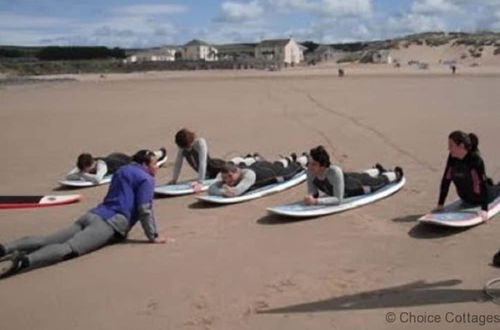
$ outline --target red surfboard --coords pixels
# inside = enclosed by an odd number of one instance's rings
[[[73,195],[53,195],[23,196],[0,196],[0,209],[23,208],[33,208],[60,205],[78,202],[82,196],[78,194]]]

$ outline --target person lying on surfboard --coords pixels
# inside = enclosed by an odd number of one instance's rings
[[[392,182],[400,181],[403,176],[403,171],[401,167],[396,167],[393,172],[385,170],[379,163],[375,168],[361,173],[345,172],[338,166],[331,164],[329,155],[322,145],[310,150],[307,169],[308,195],[305,196],[303,201],[307,205],[314,205],[318,204],[325,205],[336,205],[341,204],[344,198],[361,195],[373,192],[383,187]],[[326,196],[320,198],[320,192],[324,193]]]
[[[209,187],[208,194],[216,196],[232,197],[239,196],[248,191],[271,184],[288,180],[304,169],[307,161],[306,157],[302,156],[298,158],[293,154],[289,157],[280,159],[279,161],[271,162],[263,160],[255,160],[251,165],[241,164],[236,164],[233,162],[228,162],[223,165],[220,171],[219,179]]]
[[[83,153],[78,156],[75,168],[70,171],[66,176],[66,180],[83,180],[98,184],[105,176],[114,174],[119,168],[132,162],[132,157],[123,153],[116,152],[104,157],[94,157],[89,153]],[[160,161],[166,157],[167,153],[166,148],[162,148],[158,151],[154,151],[159,161]]]
[[[432,211],[439,211],[443,209],[449,189],[450,183],[453,182],[456,188],[457,194],[461,200],[468,204],[481,206],[480,215],[484,221],[488,221],[488,204],[500,195],[500,185],[494,185],[491,179],[488,178],[485,171],[485,165],[478,148],[479,140],[477,136],[473,133],[468,134],[462,131],[457,130],[450,133],[448,137],[448,149],[449,153],[444,173],[441,181],[439,197],[437,207]]]
[[[140,150],[133,157],[133,162],[120,168],[113,176],[108,192],[102,203],[82,216],[72,225],[54,233],[44,236],[29,236],[4,244],[0,244],[0,258],[3,258],[0,267],[0,277],[6,277],[24,270],[28,270],[52,264],[85,254],[117,241],[124,240],[131,229],[137,222],[141,223],[146,236],[151,243],[165,243],[166,239],[158,232],[153,210],[153,201],[155,181],[154,177],[157,171],[157,158],[153,151],[146,150]]]

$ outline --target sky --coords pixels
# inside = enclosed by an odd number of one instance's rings
[[[195,38],[214,44],[248,42],[257,42],[263,39],[287,38],[291,36],[298,41],[310,40],[320,43],[336,43],[387,39],[410,34],[431,31],[452,31],[473,32],[481,30],[500,31],[500,0],[233,0],[174,0],[170,1],[150,0],[138,1],[122,0],[0,0],[0,45],[36,46],[57,45],[99,45],[112,47],[136,48],[183,44]]]

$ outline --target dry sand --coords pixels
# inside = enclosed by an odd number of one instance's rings
[[[207,139],[212,156],[227,157],[257,151],[269,158],[294,151],[301,152],[323,143],[346,170],[364,169],[379,161],[388,167],[402,165],[409,181],[401,192],[383,201],[341,214],[303,221],[286,221],[266,214],[265,207],[299,199],[306,193],[303,185],[273,196],[238,205],[210,208],[196,202],[194,196],[154,200],[160,229],[177,241],[166,245],[139,244],[144,238],[139,225],[132,231],[130,244],[118,244],[79,258],[0,281],[0,329],[82,329],[402,329],[445,329],[498,328],[498,324],[451,323],[444,320],[431,324],[404,323],[406,314],[448,317],[455,315],[500,315],[500,306],[483,301],[482,284],[500,273],[489,265],[492,256],[500,247],[500,226],[496,221],[463,231],[419,226],[415,220],[436,205],[439,181],[447,155],[447,134],[454,129],[477,132],[489,175],[500,180],[499,129],[500,77],[498,68],[460,68],[456,77],[443,69],[421,71],[407,67],[400,71],[386,66],[348,67],[346,78],[337,78],[335,66],[272,72],[225,72],[157,73],[76,77],[82,81],[0,87],[0,147],[1,155],[0,194],[41,194],[54,192],[58,181],[73,164],[75,157],[84,150],[100,155],[113,151],[133,152],[140,148],[165,146],[172,153],[166,169],[159,170],[158,184],[169,180],[175,150],[172,136],[180,127],[189,127]],[[41,209],[0,211],[0,243],[27,234],[48,233],[72,222],[103,199],[105,187],[77,190],[86,197],[79,204]],[[396,312],[396,324],[386,323],[387,312]],[[191,177],[194,173],[185,168],[182,176]]]

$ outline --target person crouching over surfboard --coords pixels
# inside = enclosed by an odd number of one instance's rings
[[[22,238],[6,244],[0,244],[0,258],[4,257],[0,265],[0,277],[6,277],[24,270],[28,270],[52,264],[85,254],[117,241],[124,240],[131,229],[137,222],[141,222],[145,235],[151,243],[165,243],[166,239],[158,232],[153,210],[153,201],[155,181],[154,177],[157,171],[157,159],[153,151],[142,150],[133,155],[133,162],[120,168],[113,176],[108,192],[102,203],[82,216],[72,225],[57,232],[44,236],[31,236]]]
[[[248,191],[271,184],[288,180],[303,170],[307,160],[304,156],[298,158],[293,153],[292,156],[273,162],[262,160],[255,160],[252,164],[248,166],[244,164],[236,164],[232,162],[228,162],[223,165],[220,172],[219,179],[209,187],[208,194],[216,196],[232,197],[239,196]]]
[[[90,153],[83,153],[78,156],[75,168],[70,171],[66,176],[66,180],[82,180],[91,182],[98,185],[100,181],[102,181],[105,176],[114,174],[119,168],[132,162],[132,157],[123,153],[116,152],[104,157],[98,157],[94,158]],[[165,148],[162,148],[158,151],[154,151],[159,162],[168,155]]]
[[[203,181],[207,179],[214,179],[220,171],[225,162],[224,160],[210,157],[208,151],[207,141],[201,137],[197,137],[195,133],[185,128],[183,128],[176,133],[175,138],[175,142],[178,147],[178,151],[175,162],[174,167],[172,180],[167,184],[176,184],[181,171],[183,161],[184,157],[188,163],[198,174],[197,181],[190,183],[195,192],[200,192],[203,186]]]
[[[401,167],[396,167],[393,172],[385,170],[379,163],[374,168],[361,173],[345,172],[338,166],[331,164],[329,155],[322,145],[310,150],[307,172],[308,194],[304,198],[305,205],[314,205],[318,204],[325,205],[336,205],[341,204],[344,198],[361,195],[373,192],[383,187],[392,182],[401,180],[403,176],[403,171]],[[324,193],[326,197],[320,197],[320,192]]]
[[[448,137],[448,146],[449,154],[443,176],[441,181],[439,198],[437,207],[432,211],[438,211],[442,210],[449,190],[450,183],[453,182],[456,188],[457,194],[465,203],[472,205],[477,205],[481,206],[480,215],[484,222],[488,220],[488,204],[496,198],[500,193],[500,185],[494,185],[491,179],[486,176],[484,162],[480,154],[478,147],[479,142],[478,138],[474,133],[466,134],[465,132],[457,130],[450,133]]]

